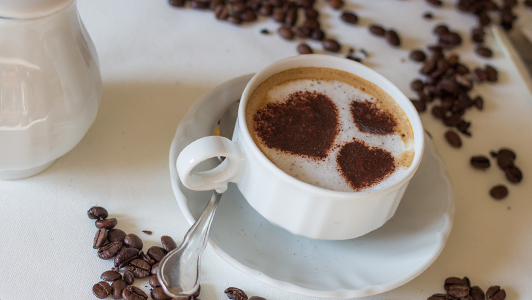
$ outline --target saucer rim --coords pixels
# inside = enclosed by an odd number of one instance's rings
[[[293,283],[271,277],[258,270],[245,265],[231,256],[209,238],[209,244],[218,256],[237,269],[251,277],[269,285],[290,292],[310,297],[344,299],[370,296],[386,292],[401,286],[416,278],[436,260],[442,252],[451,231],[454,217],[455,203],[454,191],[445,165],[430,136],[426,135],[424,156],[430,152],[439,166],[439,177],[444,181],[448,192],[447,207],[441,216],[445,224],[437,234],[437,240],[434,244],[434,249],[425,263],[420,264],[418,268],[414,269],[395,280],[383,284],[366,286],[361,289],[355,289],[320,290],[303,287]],[[190,108],[179,124],[171,145],[169,159],[171,183],[173,191],[181,211],[189,223],[193,224],[195,220],[187,204],[186,196],[182,193],[175,164],[177,153],[176,149],[180,143],[178,137],[183,135],[188,123],[193,123],[198,112],[205,102],[232,86],[249,81],[255,74],[247,74],[230,80],[220,84],[199,97]]]

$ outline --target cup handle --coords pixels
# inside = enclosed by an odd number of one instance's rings
[[[244,157],[243,153],[239,146],[234,142],[224,137],[216,136],[208,136],[199,139],[193,142],[184,148],[179,155],[176,162],[176,166],[179,177],[185,187],[194,190],[215,190],[220,193],[225,192],[229,182],[236,182],[240,173]],[[224,161],[211,170],[198,172],[193,172],[193,169],[202,162],[214,157],[225,157]]]

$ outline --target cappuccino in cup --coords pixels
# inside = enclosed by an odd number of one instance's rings
[[[276,74],[263,81],[251,94],[245,110],[246,124],[253,140],[264,155],[280,169],[291,176],[309,184],[330,190],[346,192],[376,191],[388,188],[403,179],[414,158],[414,134],[409,120],[399,105],[385,92],[374,84],[350,73],[335,69],[312,67],[302,67],[287,70]]]

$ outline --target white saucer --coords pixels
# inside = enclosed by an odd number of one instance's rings
[[[322,241],[296,236],[270,223],[249,206],[235,185],[231,185],[221,200],[210,233],[210,244],[218,255],[241,271],[269,285],[292,292],[313,297],[336,298],[350,298],[368,296],[382,293],[403,285],[422,273],[440,255],[451,229],[454,211],[454,196],[444,163],[439,156],[432,141],[427,136],[424,157],[416,174],[412,180],[394,217],[382,227],[362,237],[344,241]],[[182,186],[177,175],[175,164],[178,153],[189,143],[201,137],[212,134],[215,124],[232,103],[239,99],[244,88],[253,75],[245,75],[220,85],[198,99],[179,125],[170,150],[170,170],[172,186],[179,205],[188,221],[192,224],[201,213],[212,193],[191,191]]]

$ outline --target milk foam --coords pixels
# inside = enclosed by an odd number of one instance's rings
[[[364,192],[384,189],[396,183],[406,172],[409,165],[405,166],[397,163],[407,150],[413,151],[414,142],[406,143],[399,134],[381,135],[368,134],[360,131],[354,122],[350,109],[350,104],[353,100],[377,102],[375,97],[345,82],[327,79],[295,79],[271,86],[264,95],[260,105],[253,105],[253,114],[263,106],[269,103],[284,102],[290,94],[299,91],[317,92],[327,96],[337,105],[339,116],[339,133],[336,138],[333,147],[324,160],[316,160],[283,152],[266,146],[260,141],[256,134],[252,134],[260,150],[277,166],[286,173],[304,182],[327,189],[339,191],[353,191],[353,189],[340,173],[336,158],[342,146],[354,139],[361,140],[371,147],[378,147],[391,153],[396,161],[395,171],[376,185],[363,189]],[[248,123],[253,119],[248,118]],[[254,130],[251,125],[250,131]]]

